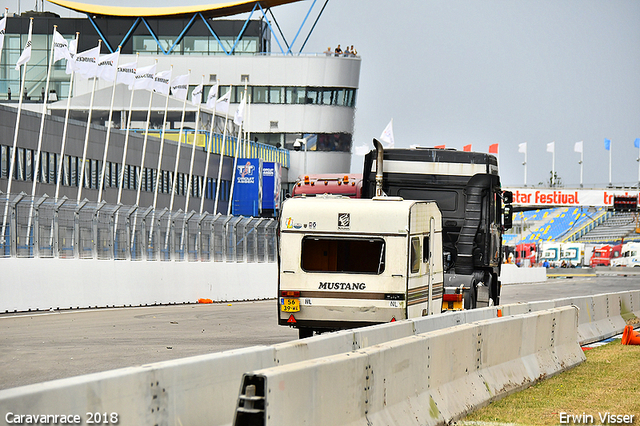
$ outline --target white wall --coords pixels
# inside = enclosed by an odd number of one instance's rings
[[[273,263],[174,262],[87,260],[37,259],[6,258],[0,260],[0,312],[94,307],[155,304],[194,303],[201,297],[218,301],[253,300],[275,298],[277,290],[277,265]]]

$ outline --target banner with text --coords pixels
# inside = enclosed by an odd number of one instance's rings
[[[503,188],[503,190],[513,192],[513,204],[519,206],[532,206],[547,207],[570,206],[591,206],[600,207],[613,206],[614,196],[638,196],[639,191],[618,190],[610,189],[601,190],[555,189],[515,188]]]

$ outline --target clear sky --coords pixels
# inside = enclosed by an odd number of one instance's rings
[[[549,178],[553,154],[546,152],[547,143],[556,141],[556,171],[566,186],[577,186],[580,181],[579,153],[574,152],[574,142],[584,141],[584,183],[586,187],[607,185],[609,181],[609,152],[604,149],[604,138],[611,139],[613,185],[638,185],[638,150],[633,141],[640,136],[640,2],[633,0],[398,0],[393,2],[378,0],[330,0],[303,52],[322,52],[329,46],[354,45],[363,59],[355,120],[354,145],[371,145],[371,139],[378,136],[393,117],[396,147],[444,145],[459,149],[470,143],[474,151],[487,152],[490,144],[498,143],[502,185],[522,185],[524,179],[523,154],[518,152],[518,144],[528,142],[527,185],[535,185]],[[290,43],[312,2],[308,0],[275,8],[274,13]],[[294,47],[297,51],[324,2],[318,0],[302,33]],[[139,1],[135,5],[176,5],[168,0]],[[0,6],[17,10],[17,0],[0,0]],[[362,157],[354,156],[352,171],[361,172]],[[131,4],[120,0],[91,0],[97,4]],[[35,0],[21,0],[21,10],[34,8]],[[60,11],[45,1],[45,10]],[[205,4],[203,0],[192,0],[194,4]]]

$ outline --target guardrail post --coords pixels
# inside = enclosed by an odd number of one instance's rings
[[[34,205],[34,223],[33,256],[35,258],[40,258],[39,247],[39,209],[42,204],[49,196],[45,193]]]
[[[224,233],[223,238],[223,258],[226,263],[228,260],[229,238],[228,225],[229,221],[234,217],[232,216],[227,216],[227,218],[223,223],[223,229]]]

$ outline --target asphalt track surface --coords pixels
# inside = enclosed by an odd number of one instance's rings
[[[9,388],[96,372],[258,345],[268,345],[297,339],[297,330],[276,325],[277,308],[275,300],[254,302],[224,303],[200,305],[177,305],[134,308],[123,308],[8,314],[0,315],[0,390]],[[501,303],[525,302],[640,289],[640,275],[624,277],[606,276],[582,278],[555,278],[543,283],[514,284],[503,286]]]

